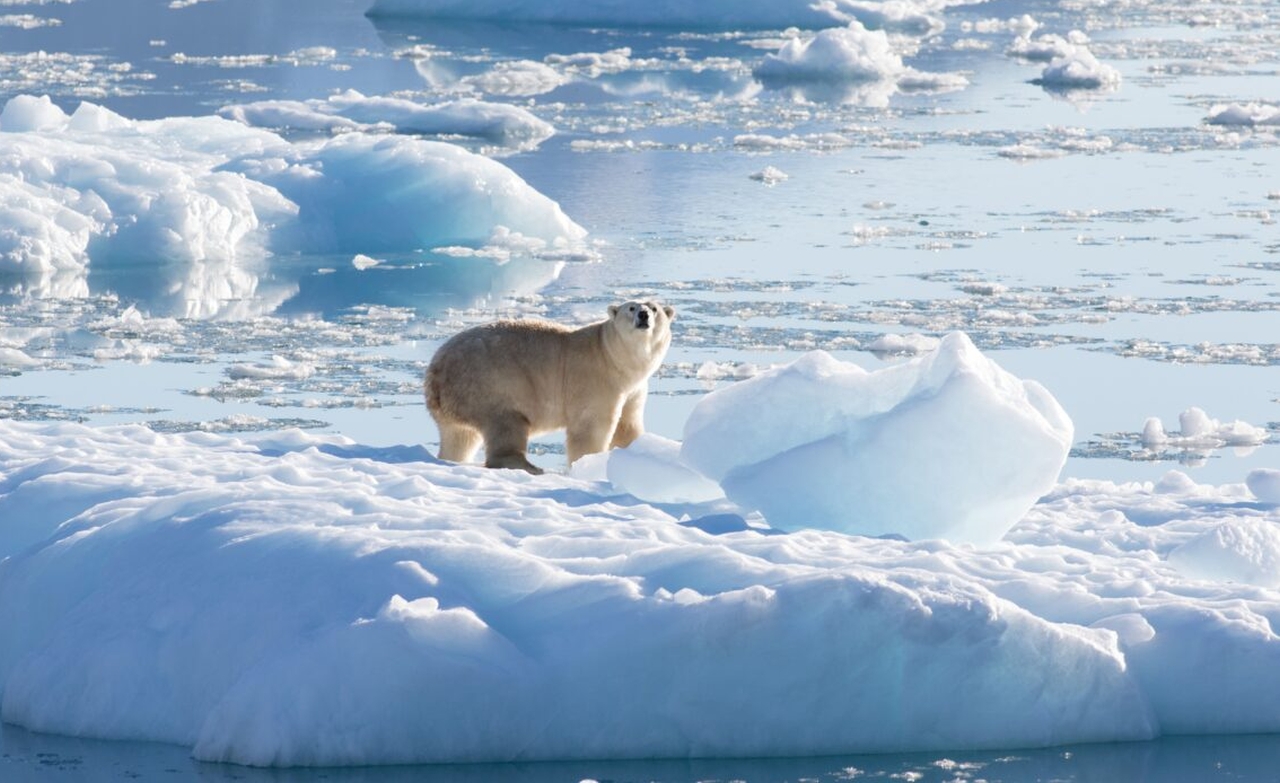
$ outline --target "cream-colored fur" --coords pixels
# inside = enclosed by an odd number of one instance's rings
[[[628,445],[643,432],[643,414],[649,377],[659,366],[670,344],[674,309],[651,302],[631,301],[609,307],[609,318],[577,329],[542,320],[506,320],[465,330],[447,341],[435,354],[426,372],[425,389],[427,407],[440,429],[441,459],[462,462],[470,460],[483,441],[487,467],[521,468],[533,474],[543,472],[526,458],[529,436],[565,428],[567,453],[570,464],[585,454]]]

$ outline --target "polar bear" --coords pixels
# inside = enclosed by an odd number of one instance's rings
[[[608,307],[608,318],[576,329],[543,320],[507,320],[468,329],[447,340],[431,359],[425,379],[426,404],[440,431],[440,459],[467,462],[484,441],[486,467],[520,468],[536,475],[543,472],[526,458],[529,436],[564,428],[569,464],[584,455],[628,445],[643,432],[643,414],[649,377],[658,369],[670,344],[675,308],[650,301],[630,301]]]

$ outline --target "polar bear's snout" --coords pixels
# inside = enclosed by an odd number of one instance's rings
[[[649,329],[651,325],[651,311],[648,305],[639,305],[634,316],[634,324],[637,329]]]

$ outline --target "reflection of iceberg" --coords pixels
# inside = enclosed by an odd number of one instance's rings
[[[501,263],[491,258],[459,257],[430,253],[413,258],[387,262],[363,269],[345,257],[328,266],[316,267],[314,258],[299,261],[285,267],[288,278],[296,280],[297,292],[278,309],[281,314],[319,314],[329,319],[357,303],[411,308],[420,312],[471,307],[490,296],[531,294],[557,279],[565,262],[524,255]]]
[[[300,254],[411,254],[442,245],[483,246],[499,227],[557,248],[580,244],[586,233],[552,202],[500,163],[446,143],[354,132],[321,141],[291,143],[278,135],[215,117],[177,118],[138,123],[87,103],[69,117],[47,100],[21,96],[8,102],[0,129],[0,271],[23,293],[52,296],[111,290],[122,294],[155,313],[198,317],[262,313],[289,295],[295,284],[271,268],[279,257]]]

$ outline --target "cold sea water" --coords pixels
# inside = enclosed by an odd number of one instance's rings
[[[366,444],[432,443],[435,433],[421,403],[418,379],[435,346],[460,328],[501,314],[580,318],[631,295],[659,298],[679,309],[675,343],[651,389],[648,428],[677,440],[689,410],[703,392],[818,347],[871,369],[911,355],[958,328],[1011,372],[1043,382],[1076,422],[1076,442],[1064,476],[1151,481],[1176,468],[1205,483],[1239,482],[1254,467],[1275,467],[1280,428],[1280,228],[1280,150],[1275,113],[1280,17],[1272,2],[991,2],[932,10],[942,29],[893,31],[894,50],[914,73],[954,78],[809,79],[762,83],[752,69],[795,33],[782,30],[636,29],[368,18],[365,0],[159,2],[155,0],[81,0],[0,8],[0,97],[48,95],[67,112],[86,99],[134,120],[211,114],[226,106],[268,100],[315,101],[342,90],[434,103],[463,96],[519,105],[557,129],[541,143],[451,135],[445,138],[498,158],[590,232],[591,252],[571,257],[466,258],[430,251],[381,257],[372,269],[347,257],[289,255],[236,271],[257,277],[248,301],[212,301],[177,312],[163,262],[140,256],[90,268],[79,287],[11,273],[0,287],[0,326],[85,337],[19,345],[35,362],[0,366],[0,416],[34,421],[143,422],[158,430],[237,432],[298,426],[338,432]],[[0,780],[455,781],[966,780],[1175,781],[1280,779],[1280,741],[1272,737],[1165,738],[1154,742],[1062,748],[816,759],[663,761],[337,770],[261,770],[196,763],[180,747],[48,737],[6,726],[0,734]],[[1085,88],[1051,84],[1044,60],[1016,51],[1017,40],[1072,33],[1119,78]],[[1151,416],[1177,432],[1179,414],[1194,407],[1223,422],[1242,421],[1265,433],[1243,447],[1211,438],[1149,443],[1140,435]],[[527,61],[553,66],[542,86],[506,68]],[[553,468],[564,458],[558,440],[540,441],[538,460]]]
[[[164,780],[243,781],[247,783],[411,783],[654,783],[731,783],[823,783],[838,781],[882,780],[933,783],[960,781],[1019,783],[1038,781],[1199,783],[1213,781],[1272,781],[1280,768],[1280,740],[1271,736],[1172,737],[1151,742],[1072,746],[1045,749],[780,759],[702,759],[306,769],[265,769],[196,762],[180,747],[158,744],[98,741],[34,734],[8,726],[0,726],[0,777],[7,781],[73,781]]]

